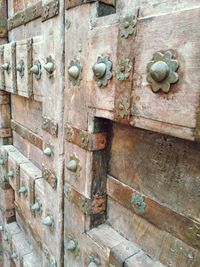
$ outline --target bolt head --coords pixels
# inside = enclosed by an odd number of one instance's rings
[[[163,61],[158,61],[156,62],[152,65],[150,69],[150,73],[153,79],[158,82],[161,82],[167,78],[169,74],[170,70],[168,64]]]
[[[72,66],[68,69],[68,73],[73,79],[77,79],[79,75],[80,72],[78,67],[76,66]]]
[[[101,62],[103,63],[98,63],[93,66],[93,71],[95,76],[99,79],[103,78],[103,76],[104,76],[106,72],[106,68],[107,68],[105,63]]]
[[[77,164],[76,160],[73,159],[71,160],[67,163],[66,167],[69,171],[76,172],[77,168]]]
[[[39,73],[39,69],[38,64],[37,66],[36,64],[32,66],[30,70],[33,74],[38,75]]]

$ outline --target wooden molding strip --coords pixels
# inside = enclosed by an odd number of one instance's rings
[[[132,188],[122,183],[116,179],[108,175],[107,186],[107,192],[109,196],[120,204],[134,213],[142,217],[160,229],[168,232],[190,245],[194,247],[200,248],[200,241],[199,237],[200,233],[200,223],[196,221],[181,214],[179,214],[167,207],[159,203],[148,197],[143,195]],[[143,212],[136,212],[133,206],[131,201],[134,196],[138,196],[144,200],[145,206]]]
[[[43,141],[41,137],[31,131],[18,123],[13,120],[11,120],[11,129],[21,136],[21,137],[25,139],[35,146],[42,150]]]
[[[25,25],[30,22],[40,17],[41,17],[42,21],[43,22],[58,15],[59,13],[59,2],[58,0],[54,0],[49,3],[42,6],[42,1],[40,1],[34,5],[31,6],[22,11],[18,12],[12,16],[12,17],[7,20],[7,28],[9,32],[11,30],[22,25]]]
[[[86,131],[78,129],[74,127],[72,127],[68,124],[66,124],[65,127],[65,138],[67,141],[79,146],[84,149],[89,151],[93,151],[102,150],[106,148],[107,142],[107,132],[94,133],[90,133]]]

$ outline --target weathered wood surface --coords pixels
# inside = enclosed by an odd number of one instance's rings
[[[200,4],[198,0],[161,1],[155,0],[120,1],[108,0],[93,1],[66,0],[54,1],[50,0],[8,1],[8,8],[3,0],[0,3],[0,45],[0,65],[9,62],[12,67],[9,71],[0,71],[0,182],[0,242],[3,252],[3,267],[24,267],[47,266],[84,267],[94,265],[104,267],[122,266],[155,267],[161,266],[184,267],[200,267],[199,186],[200,163],[199,158],[199,132],[199,20]],[[155,52],[173,50],[175,58],[179,61],[179,81],[172,86],[169,93],[153,93],[146,79],[148,62],[151,61]],[[100,87],[94,79],[93,68],[99,56],[107,56],[112,64],[111,72],[112,76],[107,85]],[[122,33],[123,21],[128,16],[135,16],[134,33],[126,38]],[[69,74],[69,67],[75,62],[80,65],[80,81],[74,83]],[[128,60],[130,66],[125,80],[119,77],[119,71],[125,75],[119,64],[124,59]],[[15,67],[23,58],[25,65],[25,73],[22,77]],[[41,76],[33,74],[29,69],[38,62],[41,68]],[[138,213],[141,203],[133,204],[133,195],[144,201],[144,211]],[[8,12],[8,39],[4,24]],[[31,208],[35,203],[39,203],[39,209],[33,212]],[[25,193],[19,194],[21,187],[28,189]],[[32,40],[32,47],[26,45],[28,40]],[[18,254],[12,260],[13,252]],[[16,42],[16,51],[12,45]]]

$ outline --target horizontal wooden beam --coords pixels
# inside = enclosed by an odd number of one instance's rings
[[[35,146],[42,150],[43,142],[42,138],[36,134],[34,133],[30,130],[26,128],[20,124],[16,122],[13,120],[11,120],[11,127],[13,131],[14,131],[18,134],[23,138],[25,139]]]
[[[107,186],[107,193],[110,197],[116,201],[124,207],[128,209],[132,212],[137,214],[156,226],[160,229],[168,232],[192,246],[200,248],[200,238],[199,240],[200,232],[200,223],[194,220],[176,212],[169,208],[142,194],[130,187],[124,184],[118,180],[108,175]],[[137,210],[137,206],[135,209],[133,201],[135,197],[138,207],[138,213]]]

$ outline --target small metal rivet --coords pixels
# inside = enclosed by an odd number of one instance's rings
[[[79,75],[79,71],[80,72],[78,67],[76,66],[71,66],[68,70],[69,75],[73,78],[76,79],[77,79]]]
[[[66,248],[68,251],[74,251],[76,248],[76,244],[74,240],[71,240],[67,243]]]
[[[3,234],[2,238],[3,238],[4,241],[8,241],[9,239],[7,234]]]
[[[13,171],[9,171],[7,175],[9,178],[13,178],[14,176],[14,172]]]
[[[4,226],[0,225],[0,231],[3,231],[3,227]]]
[[[44,65],[44,69],[50,74],[52,74],[54,70],[54,64],[51,62],[49,62]]]
[[[22,186],[18,191],[19,194],[23,194],[27,193],[27,188],[24,186]]]
[[[15,259],[19,257],[17,255],[16,252],[13,252],[11,256],[11,259]]]
[[[4,165],[4,160],[2,159],[0,159],[0,165]]]
[[[42,220],[43,225],[50,226],[54,225],[53,224],[53,222],[51,216],[46,216],[48,217],[44,218],[43,222]]]
[[[70,160],[67,164],[66,167],[69,171],[76,172],[77,168],[77,164],[76,160],[72,160],[74,159]]]
[[[10,64],[9,63],[5,63],[2,65],[1,66],[3,70],[8,71],[10,67]]]
[[[40,211],[41,207],[41,204],[38,202],[36,202],[32,205],[31,210],[34,211]]]
[[[30,71],[36,75],[40,74],[39,73],[39,69],[38,65],[33,65],[30,70]]]
[[[52,151],[50,147],[46,147],[43,152],[45,155],[50,157],[52,155]]]

